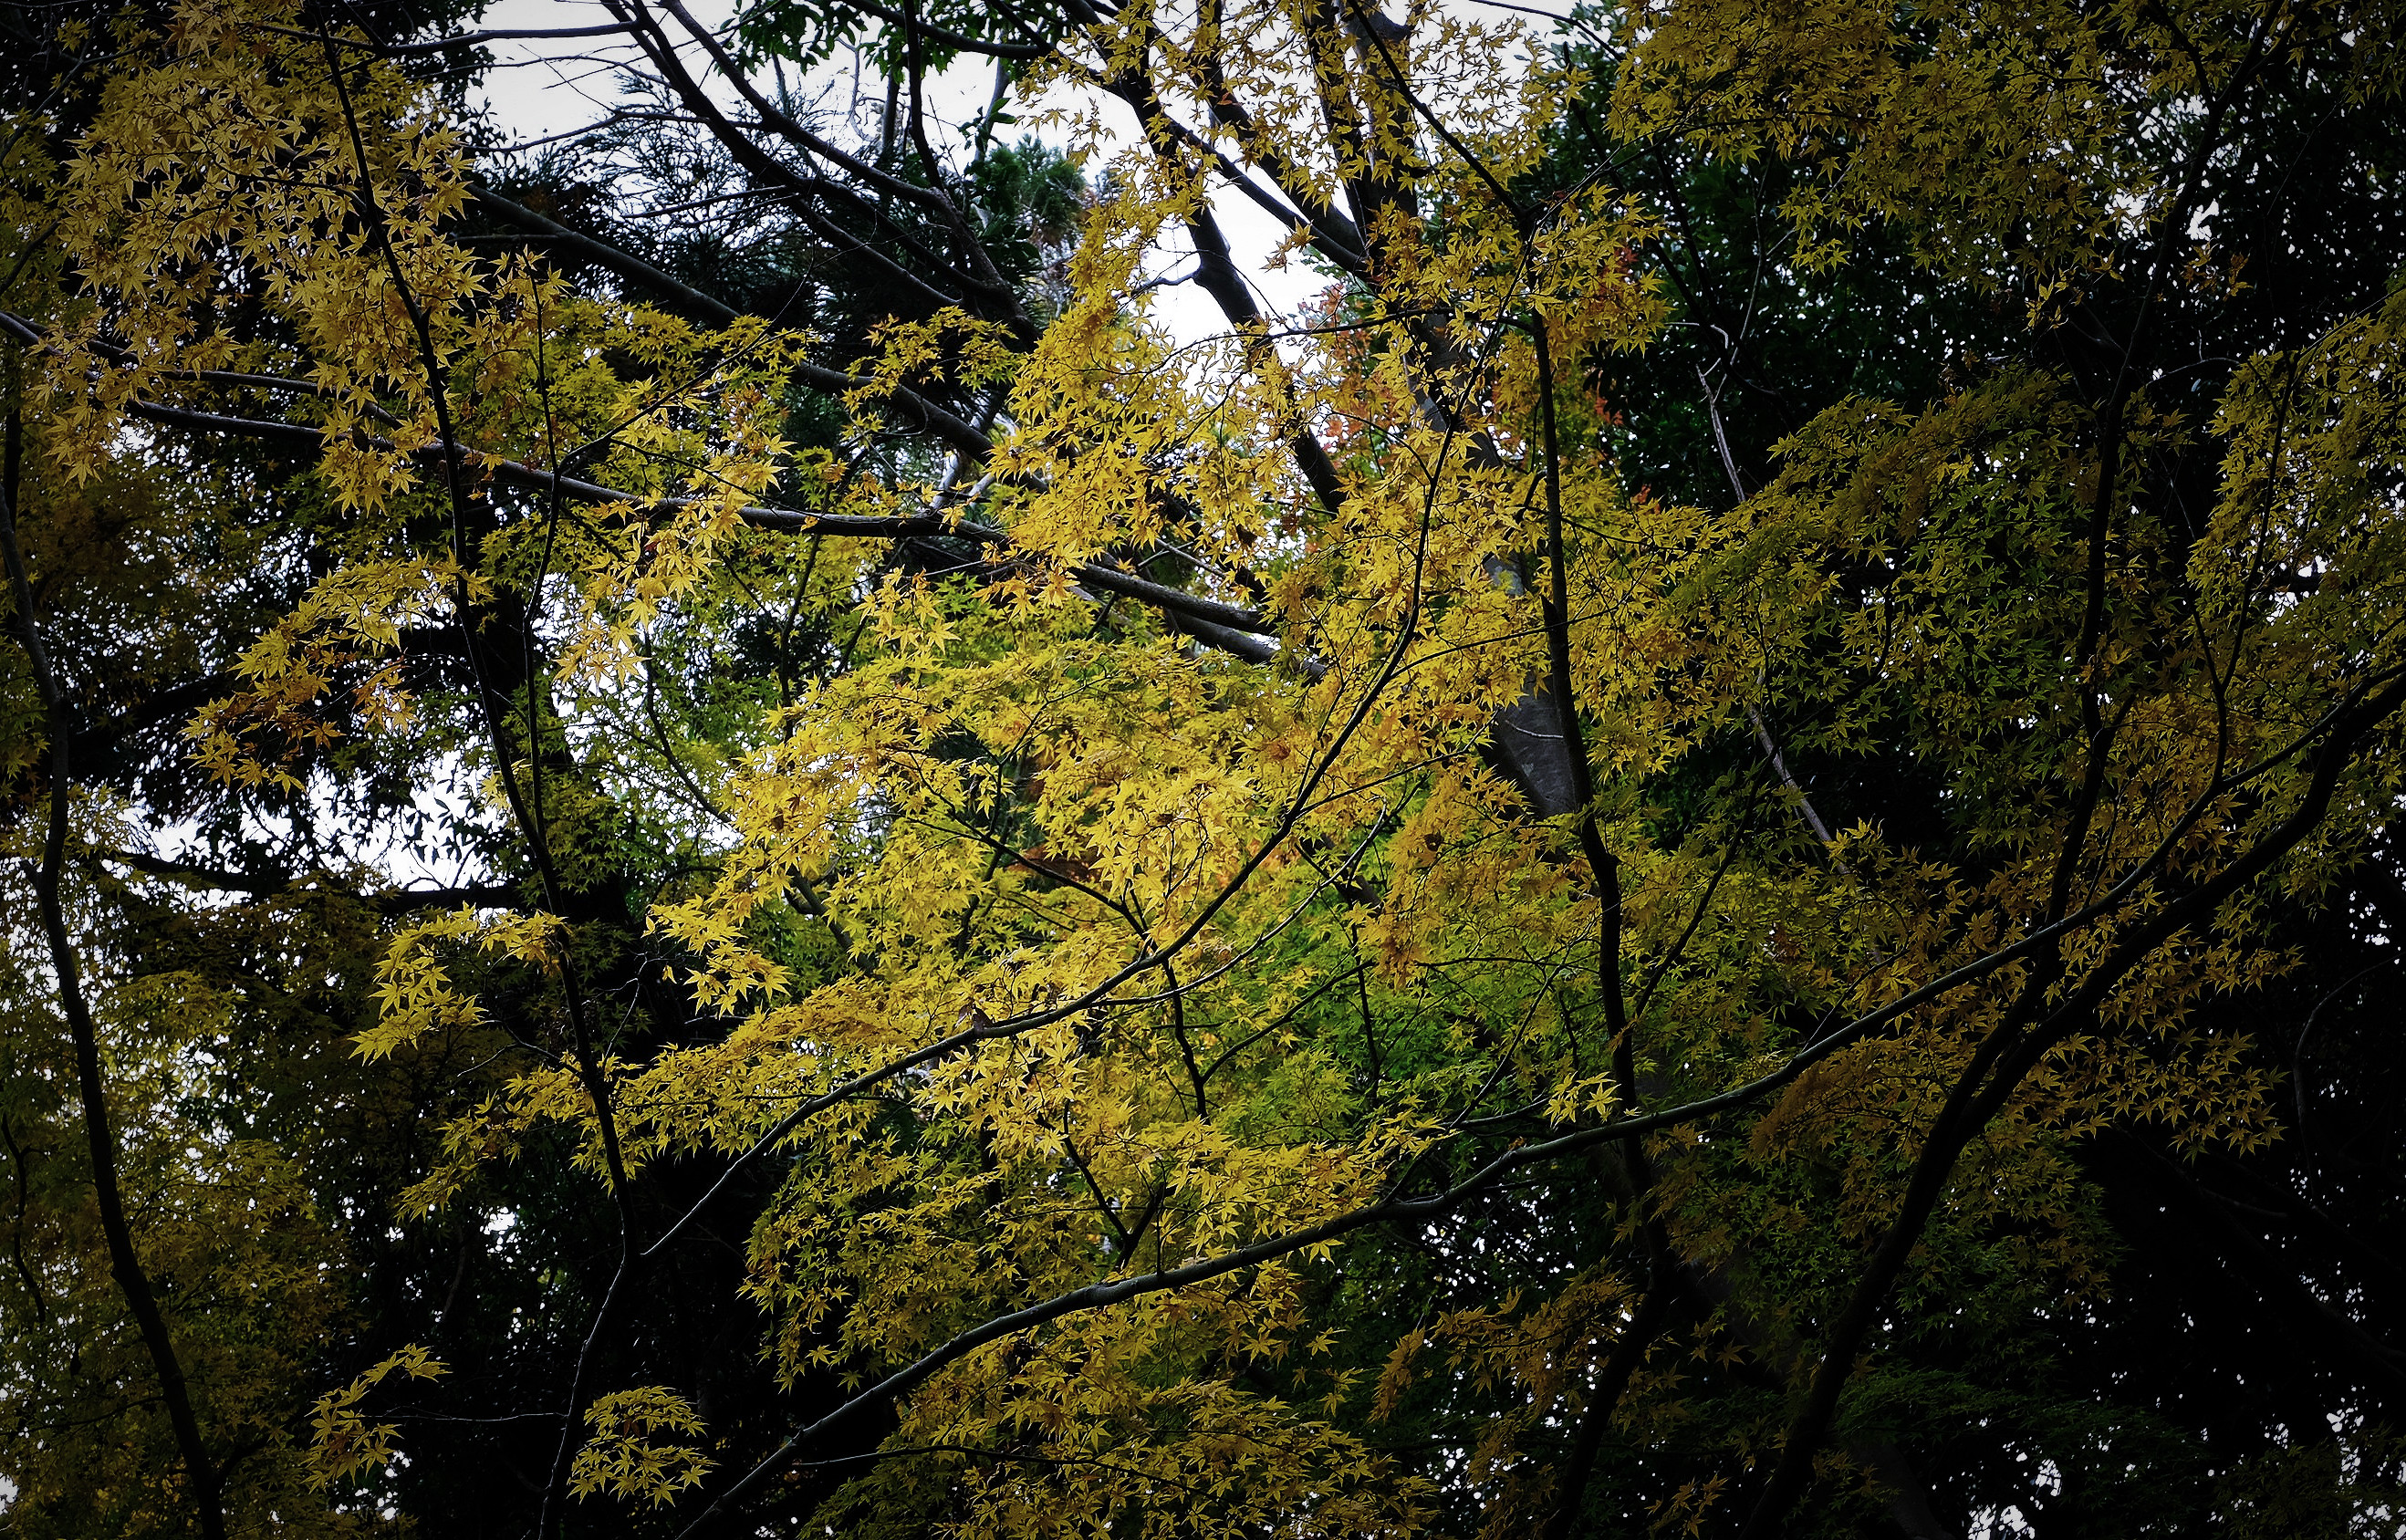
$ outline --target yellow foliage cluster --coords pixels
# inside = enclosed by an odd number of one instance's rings
[[[2144,501],[2100,512],[2113,471],[2064,375],[2002,367],[1928,404],[1846,399],[1780,444],[1776,475],[1716,511],[1631,489],[1568,372],[1658,344],[1672,300],[1642,260],[1664,216],[1597,175],[1548,192],[1538,176],[1589,78],[1514,24],[1448,11],[1344,39],[1292,5],[1118,9],[1028,80],[1117,93],[1147,128],[1112,159],[1041,334],[952,307],[877,327],[845,382],[834,447],[786,439],[812,337],[746,318],[715,331],[464,243],[470,158],[431,95],[276,0],[180,0],[163,32],[128,19],[77,157],[52,171],[56,242],[75,274],[25,357],[37,449],[67,485],[103,487],[142,432],[188,426],[228,376],[279,393],[335,557],[186,729],[196,765],[233,793],[297,792],[336,742],[398,742],[439,708],[515,840],[524,911],[464,906],[384,928],[352,1056],[397,1073],[495,1018],[474,980],[511,980],[521,1057],[446,1117],[400,1208],[437,1221],[555,1133],[637,1242],[631,1190],[679,1164],[773,1174],[739,1245],[774,1378],[896,1404],[882,1459],[832,1501],[849,1533],[1425,1533],[1441,1494],[1366,1433],[1445,1392],[1505,1407],[1458,1446],[1491,1535],[1532,1522],[1560,1474],[1532,1448],[1578,1418],[1661,1280],[1684,1264],[1721,1292],[1694,1335],[1805,1379],[1828,1325],[1759,1305],[1823,1290],[1893,1240],[1908,1293],[1990,1268],[2053,1298],[2105,1290],[2111,1248],[2081,1204],[2074,1146],[2110,1124],[2243,1153],[2276,1137],[2272,1082],[2241,1038],[2195,1018],[2294,966],[2265,915],[2343,870],[2399,798],[2406,295],[2293,352],[2252,358],[2203,428],[2143,384],[2116,410],[2124,462],[2212,431],[2229,453],[2204,539]],[[1930,273],[2033,275],[2033,318],[2111,276],[2122,241],[2174,196],[2130,164],[2111,79],[2144,53],[2166,99],[2207,89],[2233,62],[2172,45],[2157,7],[2055,6],[1917,7],[1834,0],[1630,7],[1613,123],[1799,167],[1785,205],[1799,271],[1836,269],[1875,225],[1899,225]],[[1200,102],[1222,147],[1307,207],[1371,202],[1336,340],[1274,334],[1259,317],[1196,346],[1153,316],[1141,261],[1209,208],[1203,179],[1164,155],[1160,114]],[[1337,1338],[1347,1236],[1427,1223],[1541,1161],[1581,1161],[1611,1220],[1561,1276]],[[658,1506],[692,1500],[723,1456],[682,1392],[654,1384],[592,1395],[568,1490]],[[741,617],[843,617],[841,664],[662,727],[656,653]],[[1766,722],[1827,761],[1908,760],[1958,841],[1918,850],[1870,816],[1825,829]],[[412,1346],[315,1401],[307,1484],[358,1486],[392,1460],[398,1431],[361,1409],[378,1384],[444,1373]],[[930,381],[994,405],[991,456],[876,455]],[[1676,1365],[1633,1359],[1614,1427],[1676,1423]],[[411,655],[457,644],[473,667],[468,705],[413,697]],[[504,607],[551,651],[498,685],[479,671]],[[657,883],[605,883],[617,841],[675,824]],[[885,561],[901,535],[971,547],[951,576]],[[1499,749],[1500,721],[1550,743],[1567,795]],[[675,1032],[614,1034],[653,985],[679,1002]],[[1718,1478],[1662,1498],[1662,1525],[1699,1529]],[[274,312],[278,341],[229,341],[237,294]],[[2345,5],[2296,10],[2293,29],[2356,26]],[[267,1174],[251,1190],[298,1213],[298,1182]],[[1295,442],[1337,443],[1326,481]]]

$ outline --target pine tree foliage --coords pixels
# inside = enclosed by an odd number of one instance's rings
[[[0,650],[0,1523],[16,1535],[1731,1535],[2390,1533],[2400,1495],[2396,1003],[2406,714],[2406,20],[2385,0],[2045,0],[1366,8],[1359,0],[755,5],[716,27],[671,0],[610,0],[557,39],[605,50],[622,105],[565,148],[497,148],[460,92],[502,38],[455,8],[170,0],[91,19],[24,10],[0,130],[8,647]],[[1271,212],[1325,292],[1295,316],[1264,305],[1220,224],[1234,199]],[[938,121],[933,78],[993,66],[983,119]],[[1203,339],[1170,325],[1165,290],[1192,284],[1225,321]]]

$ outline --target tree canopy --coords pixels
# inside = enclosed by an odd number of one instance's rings
[[[1366,0],[764,0],[704,18],[679,0],[612,0],[510,33],[461,0],[141,0],[106,15],[29,5],[0,16],[0,542],[9,636],[0,660],[0,1533],[14,1536],[2384,1536],[2406,1502],[2400,946],[2406,906],[2406,16],[2392,0],[1679,0],[1371,7]],[[499,44],[589,55],[611,106],[581,133],[509,146],[472,104]],[[1272,304],[1223,219],[1267,213],[1315,299]],[[1164,296],[1192,288],[1220,319],[1172,326]]]

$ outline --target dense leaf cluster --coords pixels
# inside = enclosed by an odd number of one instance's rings
[[[446,6],[179,0],[92,18],[21,7],[0,21],[0,403],[7,415],[0,758],[0,1533],[17,1535],[2384,1535],[2406,1497],[2399,1192],[2406,686],[2406,21],[2386,0],[1635,1],[1622,7],[1367,9],[1354,1],[757,4],[719,27],[672,0],[612,0],[530,40]],[[616,104],[563,142],[507,147],[465,105],[502,44],[588,53]],[[1221,224],[1238,202],[1274,214],[1324,291],[1281,313]],[[1192,285],[1224,324],[1173,330],[1162,295]]]

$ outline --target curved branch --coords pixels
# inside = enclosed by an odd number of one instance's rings
[[[746,505],[738,516],[756,527],[790,532],[885,539],[941,536],[983,545],[1009,545],[1012,537],[1002,529],[935,514],[886,516],[857,516]],[[1266,638],[1277,629],[1260,614],[1147,580],[1099,558],[1072,565],[1070,572],[1080,582],[1127,597],[1200,624],[1186,628],[1203,641],[1227,631]],[[677,511],[706,504],[712,500],[689,498],[655,499],[463,447],[461,454],[469,468],[506,483],[539,490],[554,490],[589,502]],[[127,415],[162,425],[277,441],[313,449],[323,446],[323,433],[308,425],[234,417],[137,400],[125,405]],[[442,465],[445,451],[437,445],[414,451],[418,459]],[[370,439],[371,447],[392,448],[389,440]],[[1255,651],[1249,643],[1231,650]]]
[[[204,1540],[225,1540],[220,1470],[210,1459],[201,1435],[182,1366],[154,1291],[134,1246],[119,1180],[118,1150],[110,1117],[95,1025],[83,994],[78,957],[65,921],[61,891],[72,765],[67,707],[40,635],[30,580],[16,534],[15,516],[21,453],[20,417],[12,411],[6,426],[5,472],[0,472],[0,558],[5,558],[19,633],[49,722],[50,752],[48,823],[42,854],[31,875],[62,1006],[69,1026],[96,1200],[113,1276],[127,1302],[161,1386],[176,1444],[191,1487]]]

